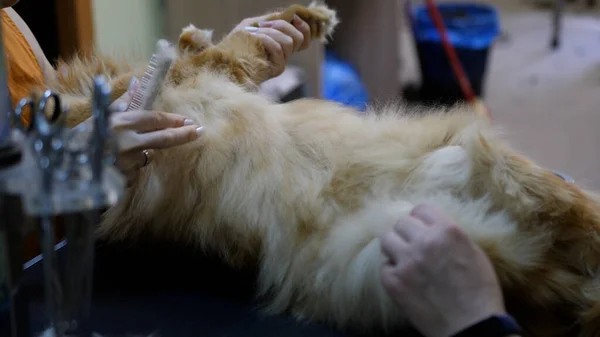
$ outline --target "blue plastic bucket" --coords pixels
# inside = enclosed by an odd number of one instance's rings
[[[484,4],[462,3],[445,3],[437,6],[445,24],[449,40],[453,46],[477,96],[483,97],[483,86],[487,65],[489,51],[500,32],[499,17],[494,7]],[[443,48],[441,37],[425,5],[418,5],[413,12],[413,29],[423,82],[422,90],[426,97],[447,103],[453,103],[464,98],[457,79],[450,65],[449,60]]]
[[[365,111],[369,100],[369,96],[366,87],[357,71],[353,66],[336,56],[333,51],[327,49],[322,67],[322,90],[321,94],[325,99],[333,101],[352,107],[361,111]]]

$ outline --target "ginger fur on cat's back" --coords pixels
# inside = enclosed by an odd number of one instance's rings
[[[442,209],[482,247],[493,263],[504,290],[507,305],[530,336],[600,336],[600,207],[596,195],[565,181],[513,150],[490,123],[465,107],[416,115],[405,112],[394,104],[362,116],[352,109],[320,99],[303,99],[280,105],[257,94],[255,89],[268,72],[269,60],[260,39],[245,31],[232,32],[213,44],[211,32],[186,27],[175,45],[178,53],[153,109],[185,115],[206,129],[203,137],[187,145],[155,152],[155,157],[118,204],[106,212],[97,235],[109,240],[127,240],[142,234],[151,234],[164,239],[195,244],[205,252],[216,253],[234,267],[254,266],[259,269],[259,293],[267,313],[290,313],[300,320],[321,322],[349,332],[394,331],[407,325],[400,308],[388,297],[381,284],[379,269],[384,261],[378,238],[419,203],[428,202]],[[90,117],[92,77],[100,72],[111,80],[114,99],[125,92],[132,76],[141,77],[142,71],[127,63],[96,55],[88,59],[76,59],[62,64],[56,81],[48,86],[62,95],[69,106],[69,123],[73,126]],[[326,39],[338,23],[335,11],[320,3],[307,7],[293,6],[269,18],[290,20],[296,14],[309,23],[313,39]]]

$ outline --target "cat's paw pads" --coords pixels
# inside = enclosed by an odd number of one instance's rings
[[[178,46],[180,53],[186,52],[199,53],[213,45],[212,41],[213,31],[211,30],[205,30],[199,29],[192,24],[191,24],[184,28],[183,28],[182,32],[179,37]]]

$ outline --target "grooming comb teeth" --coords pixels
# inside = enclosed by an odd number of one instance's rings
[[[140,81],[140,85],[136,91],[128,108],[128,111],[141,109],[144,110],[151,110],[154,101],[160,90],[172,63],[176,57],[176,53],[166,40],[159,40],[156,46],[156,51],[150,59],[145,72]]]
[[[150,102],[145,102],[145,96],[148,91],[149,85],[150,87],[151,80],[154,75],[156,71],[156,58],[154,54],[150,60],[148,64],[144,74],[140,80],[140,84],[138,88],[135,92],[130,104],[127,110],[136,110],[140,109],[146,105],[145,103],[152,103]]]

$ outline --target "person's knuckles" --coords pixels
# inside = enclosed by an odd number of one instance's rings
[[[406,216],[401,218],[395,223],[395,224],[393,228],[394,231],[398,233],[402,232],[402,230],[406,227],[408,222],[410,221],[410,217]]]
[[[449,240],[447,235],[441,232],[437,232],[432,235],[425,235],[419,240],[418,245],[420,247],[419,251],[420,261],[435,261],[441,258],[444,258],[448,251],[455,251],[456,245],[453,241]]]
[[[424,223],[430,225],[434,225],[446,223],[451,222],[444,213],[436,207],[432,205],[428,204],[422,204],[417,206],[412,210],[411,215],[419,219]]]
[[[423,235],[423,226],[420,220],[411,216],[406,216],[401,219],[394,227],[394,231],[400,235],[410,241],[417,240]]]
[[[425,216],[426,217],[431,217],[430,213],[432,209],[432,206],[428,204],[419,204],[413,208],[410,214],[412,216],[420,218]]]
[[[161,112],[157,111],[151,111],[147,113],[152,117],[149,120],[150,126],[152,129],[157,130],[163,129],[167,128],[171,126],[171,121],[169,117]]]
[[[443,231],[437,231],[421,236],[418,241],[418,244],[423,247],[421,251],[426,251],[430,250],[436,246],[445,245],[445,241],[447,241],[446,233]]]
[[[257,36],[262,40],[272,57],[275,57],[282,54],[282,49],[280,44],[269,35],[264,33],[257,33]]]
[[[291,36],[293,40],[295,45],[295,49],[296,49],[300,48],[305,41],[306,37],[305,37],[304,33],[295,27],[292,26],[292,30],[289,35]]]
[[[412,278],[417,277],[420,273],[421,267],[424,262],[424,258],[419,254],[414,254],[409,257],[405,257],[406,261],[403,263],[398,265],[396,269],[397,273],[396,276],[400,281],[407,282]]]
[[[466,233],[458,226],[454,224],[450,224],[448,225],[443,227],[442,230],[445,237],[444,239],[450,243],[459,243],[463,244],[468,242],[470,240],[469,239]]]
[[[261,28],[265,30],[263,33],[272,39],[274,43],[273,47],[274,49],[276,44],[279,48],[283,54],[285,54],[285,51],[291,47],[293,48],[294,42],[292,38],[278,30],[273,28]]]
[[[296,39],[295,40],[295,45],[294,49],[295,51],[299,51],[304,48],[303,47],[305,43],[305,39],[304,35],[300,33]]]
[[[132,118],[126,118],[128,117],[124,114],[113,114],[115,115],[111,115],[111,129],[116,132],[124,130],[129,128],[134,124],[131,119]]]
[[[279,45],[288,46],[293,45],[293,41],[292,37],[291,37],[284,32],[276,28],[272,27],[263,27],[265,28],[260,28],[259,31],[260,32],[270,37]]]
[[[270,23],[271,27],[280,30],[289,30],[289,29],[291,26],[291,24],[284,20],[280,19],[272,21],[270,21]]]
[[[274,22],[273,27],[274,28],[279,30],[287,36],[291,38],[292,39],[291,41],[295,43],[300,43],[304,40],[304,36],[302,32],[297,29],[294,25],[286,21],[282,20],[279,20]]]
[[[156,116],[157,124],[157,128],[161,129],[171,127],[180,127],[184,125],[186,118],[182,116],[163,112],[159,111],[152,111]]]
[[[301,21],[301,24],[297,27],[298,29],[303,35],[307,43],[310,42],[311,36],[311,30],[309,24],[304,21]]]
[[[395,241],[396,241],[394,236],[397,235],[393,232],[387,232],[381,236],[380,240],[380,244],[384,254],[388,255],[392,255],[394,245]]]
[[[259,27],[257,31],[258,34],[262,34],[266,35],[275,40],[275,39],[278,35],[282,34],[280,31],[272,27]]]
[[[285,52],[286,56],[290,56],[288,55],[294,50],[296,45],[294,39],[290,36],[286,35],[285,34],[283,38],[282,36],[282,40],[284,44],[286,53]]]
[[[397,300],[401,300],[406,299],[414,295],[415,291],[419,291],[411,286],[410,280],[407,279],[403,274],[399,273],[397,269],[391,269],[387,278],[385,282],[384,288],[391,296]],[[401,305],[401,301],[397,303]],[[382,278],[382,284],[384,281]]]
[[[381,237],[380,247],[384,255],[389,259],[389,263],[393,265],[397,263],[402,257],[402,255],[406,253],[405,251],[408,247],[406,243],[402,237],[393,231],[389,231]]]
[[[380,275],[381,281],[384,289],[393,295],[397,295],[398,289],[400,287],[399,280],[396,276],[392,268],[385,266],[381,268]]]

